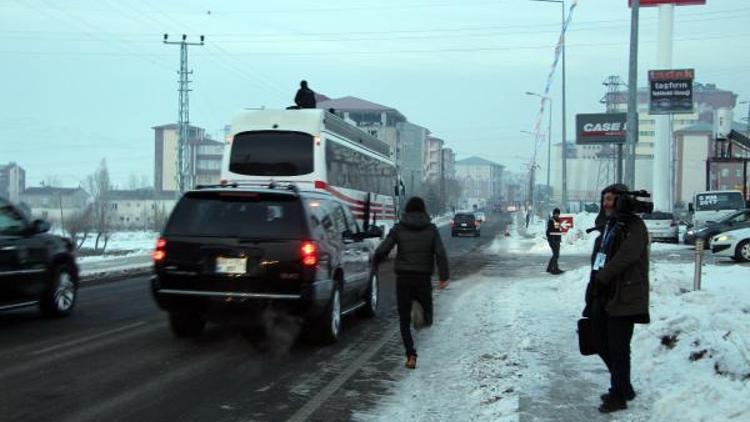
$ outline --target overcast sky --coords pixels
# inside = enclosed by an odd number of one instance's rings
[[[235,112],[244,107],[284,107],[290,104],[300,79],[307,79],[313,89],[331,97],[352,95],[399,109],[412,122],[428,127],[457,151],[459,159],[478,154],[519,171],[532,153],[532,140],[519,131],[532,129],[539,103],[524,91],[542,92],[553,59],[561,15],[560,5],[522,0],[419,0],[277,1],[105,0],[0,0],[0,163],[15,161],[27,170],[28,185],[36,185],[48,175],[56,175],[65,185],[74,186],[106,157],[114,183],[124,186],[130,174],[153,176],[153,126],[176,121],[179,47],[161,44],[165,32],[175,39],[185,32],[194,42],[204,33],[207,45],[189,48],[190,66],[194,71],[190,103],[191,121],[216,137]],[[708,5],[676,8],[674,68],[695,67],[697,80],[736,92],[742,101],[750,99],[750,3],[746,0],[708,0]],[[614,73],[627,80],[629,14],[626,0],[579,0],[567,41],[568,105],[568,139],[574,138],[573,120],[576,113],[603,111],[604,78]],[[654,67],[657,9],[642,9],[639,80],[642,86],[647,70]],[[558,74],[553,93],[554,120],[553,141],[560,141],[560,78]],[[745,115],[748,107],[742,104],[735,113]]]

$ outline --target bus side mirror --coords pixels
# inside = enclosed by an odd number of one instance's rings
[[[694,211],[694,206],[692,202],[688,204],[688,209],[690,213],[693,213]]]

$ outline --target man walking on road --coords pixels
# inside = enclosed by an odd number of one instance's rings
[[[596,240],[592,257],[592,271],[586,293],[586,305],[583,316],[591,319],[594,348],[606,365],[611,375],[609,392],[601,396],[602,401],[599,412],[609,413],[628,408],[626,402],[634,399],[636,394],[631,383],[630,345],[635,323],[645,324],[650,322],[649,309],[649,239],[645,224],[633,211],[633,198],[629,196],[627,186],[615,183],[602,191],[601,210],[596,222],[597,226],[602,229],[602,235]]]
[[[401,333],[407,359],[405,366],[410,369],[416,368],[417,353],[413,341],[410,325],[413,319],[415,327],[430,326],[433,320],[433,310],[431,277],[437,264],[440,282],[439,288],[444,289],[447,285],[449,277],[449,266],[446,252],[437,228],[430,220],[423,200],[418,197],[411,197],[407,203],[399,222],[395,225],[386,238],[378,247],[374,256],[374,265],[385,259],[393,248],[397,246],[397,254],[395,262],[397,304]]]
[[[564,273],[559,268],[558,264],[562,234],[560,220],[560,209],[555,207],[551,218],[547,221],[546,235],[549,245],[552,251],[552,256],[548,264],[546,271],[556,275]]]

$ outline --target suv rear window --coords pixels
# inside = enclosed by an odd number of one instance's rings
[[[463,221],[461,222],[470,221],[474,221],[475,219],[475,215],[471,214],[456,214],[454,218],[455,221]]]
[[[291,195],[245,192],[197,192],[187,194],[177,204],[165,228],[164,235],[226,237],[239,238],[275,239],[284,240],[299,239],[307,233],[301,201],[296,197]]]

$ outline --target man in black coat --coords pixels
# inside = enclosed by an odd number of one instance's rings
[[[316,108],[316,102],[315,93],[308,86],[307,81],[303,80],[300,83],[300,87],[296,94],[295,99],[295,104],[301,109],[311,108],[312,109]]]
[[[562,231],[560,223],[560,209],[555,207],[551,218],[547,221],[546,235],[549,245],[552,251],[552,256],[548,264],[546,271],[556,275],[564,273],[559,267],[558,262],[559,258],[562,234]]]
[[[601,211],[595,222],[603,233],[596,239],[592,256],[592,270],[586,293],[586,305],[583,315],[591,319],[593,341],[595,349],[606,365],[611,375],[609,392],[601,396],[602,404],[598,409],[604,414],[628,408],[626,402],[635,398],[635,392],[631,383],[630,345],[635,323],[645,324],[650,322],[649,309],[649,239],[645,223],[636,214],[619,212],[618,202],[624,200],[623,196],[628,190],[626,185],[616,184],[602,190]]]
[[[437,264],[441,290],[446,287],[449,279],[449,265],[446,252],[437,228],[430,220],[423,200],[418,197],[411,197],[408,202],[398,224],[396,224],[376,250],[374,256],[375,265],[385,259],[394,247],[398,246],[395,263],[397,304],[402,338],[407,356],[406,367],[413,370],[416,366],[417,353],[415,349],[410,326],[412,318],[415,318],[415,327],[420,328],[422,320],[425,326],[432,325],[433,315],[432,290],[431,277]]]

